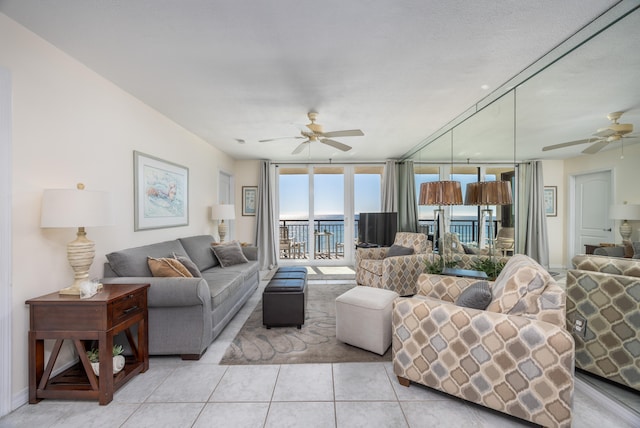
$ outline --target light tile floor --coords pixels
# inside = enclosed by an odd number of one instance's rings
[[[414,384],[408,388],[400,386],[394,376],[391,363],[354,363],[254,366],[219,366],[218,362],[233,338],[260,299],[259,289],[199,361],[182,361],[176,357],[152,357],[149,370],[133,379],[115,394],[113,402],[106,406],[99,406],[96,402],[45,400],[36,405],[24,405],[0,420],[0,427],[92,427],[154,427],[278,427],[369,427],[504,427],[533,426],[525,422]],[[574,427],[639,427],[640,423],[621,419],[618,413],[584,389],[584,383],[577,383],[574,399]],[[329,281],[313,281],[315,285]]]

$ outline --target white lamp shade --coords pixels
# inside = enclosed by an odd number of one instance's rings
[[[609,216],[611,219],[620,220],[640,220],[640,205],[632,204],[617,204],[610,207]]]
[[[211,220],[230,220],[235,219],[235,208],[233,204],[219,204],[211,206]]]
[[[111,207],[109,193],[101,191],[93,191],[73,189],[45,189],[43,195],[42,201],[41,222],[41,228],[70,228],[104,226],[112,225]]]

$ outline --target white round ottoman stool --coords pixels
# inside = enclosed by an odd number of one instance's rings
[[[345,343],[383,355],[391,344],[392,322],[392,302],[400,295],[393,291],[364,286],[356,286],[336,298],[336,338]]]

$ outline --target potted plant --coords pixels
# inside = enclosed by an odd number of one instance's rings
[[[495,260],[491,258],[476,260],[472,265],[472,270],[482,271],[486,273],[490,280],[495,280],[500,273],[504,267],[506,263],[501,261]]]
[[[113,363],[113,373],[116,374],[121,371],[124,367],[125,363],[125,359],[122,354],[124,350],[121,345],[114,345],[112,349]],[[91,364],[93,370],[96,376],[99,376],[99,349],[94,348],[85,352]]]

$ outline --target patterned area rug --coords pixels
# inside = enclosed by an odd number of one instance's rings
[[[391,348],[383,356],[339,342],[335,336],[335,298],[354,286],[353,284],[314,284],[309,284],[306,318],[305,323],[299,331],[296,327],[274,327],[267,330],[262,324],[262,302],[258,302],[256,307],[220,361],[220,365],[330,363],[347,362],[376,362],[391,361]]]

